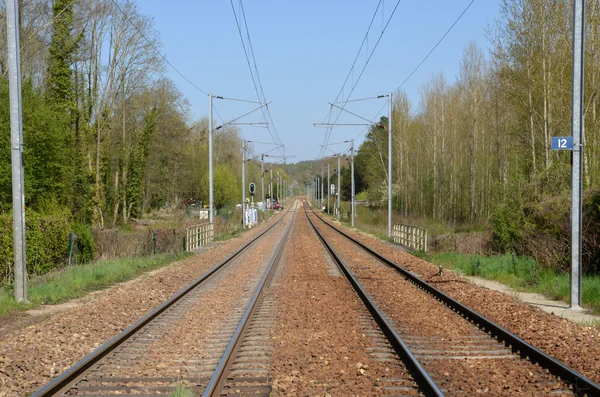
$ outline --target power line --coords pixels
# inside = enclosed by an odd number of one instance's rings
[[[358,59],[366,41],[367,41],[369,31],[370,31],[375,18],[383,0],[380,0],[373,15],[363,39],[348,73],[337,95],[335,100],[333,102],[337,102],[347,82],[350,77]]]
[[[369,63],[392,19],[396,12],[398,7],[402,0],[398,0],[380,34],[362,69],[358,77],[354,83],[347,97],[349,99],[354,91],[359,82],[363,75]],[[329,140],[332,129],[330,129],[326,134],[324,142],[326,146]],[[346,103],[344,103],[341,110],[338,114],[333,124],[335,124],[341,115]],[[336,102],[339,97],[339,93],[337,99],[333,102]],[[364,37],[368,37],[368,30],[366,36]],[[320,155],[322,155],[323,151],[322,149]],[[378,9],[381,2],[378,5],[377,9]],[[342,85],[342,90],[344,87]]]
[[[252,43],[245,13],[245,11],[242,0],[239,0],[241,10],[248,39],[248,43],[253,61],[256,74],[263,100],[265,103],[267,102],[259,72],[257,65]],[[277,139],[275,143],[282,144],[282,143],[276,129],[270,110],[267,106],[266,111],[269,117],[270,123],[273,127],[274,133]]]
[[[394,91],[396,95],[403,86],[415,73],[425,62],[429,57],[433,53],[446,37],[462,18],[475,1],[476,0],[471,0],[469,4],[465,7],[461,13],[441,37],[427,54],[420,62],[402,82]],[[384,103],[372,120],[376,119],[388,103]],[[356,139],[367,132],[369,127],[364,128],[354,139]],[[351,102],[350,100],[345,103]]]
[[[379,9],[382,3],[382,0],[380,0],[377,5],[364,36],[353,62],[339,91],[334,101],[332,102],[336,103],[342,94],[345,86],[351,75],[354,82],[354,68],[364,46],[368,39],[368,35],[370,31]],[[325,131],[324,143],[328,142],[330,138],[331,130]],[[332,107],[330,107],[328,114],[325,118],[330,125],[332,111]],[[322,157],[323,153],[323,149],[322,148],[318,157]],[[325,120],[322,121],[325,122]]]
[[[266,103],[266,98],[260,77],[254,53],[248,26],[242,0],[239,1],[242,18],[244,22],[244,26],[248,40],[248,47],[247,49],[239,19],[232,0],[230,0],[232,10],[242,45],[253,84],[258,100],[262,103]],[[268,120],[267,129],[274,143],[281,145],[281,141],[276,130],[272,116],[267,105],[266,109],[261,109],[263,115],[263,119],[266,123]],[[272,132],[270,126],[274,127]],[[251,64],[251,63],[254,65],[254,71]],[[250,59],[250,55],[252,57],[252,63]],[[268,115],[269,120],[266,119]],[[249,49],[250,54],[248,52]]]
[[[139,33],[141,37],[145,39],[146,41],[163,60],[178,74],[186,81],[192,86],[204,94],[208,96],[208,93],[199,87],[190,80],[173,65],[157,48],[142,32],[131,20],[115,0],[111,0],[112,2],[134,29]]]
[[[396,92],[405,84],[422,65],[441,43],[449,33],[460,20],[468,10],[475,1],[476,0],[472,0],[466,7],[454,22],[428,53],[398,87],[395,91]]]

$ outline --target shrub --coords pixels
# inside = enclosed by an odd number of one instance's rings
[[[77,253],[77,257],[74,263],[86,263],[92,261],[95,257],[96,250],[96,246],[92,232],[89,226],[81,224],[73,224],[73,231],[77,236],[74,242],[73,250]]]
[[[492,248],[499,253],[514,252],[522,237],[523,218],[520,206],[516,207],[510,203],[503,203],[495,207],[490,220],[492,228]]]
[[[33,210],[27,210],[25,218],[26,232],[26,250],[27,270],[29,274],[44,274],[57,267],[65,264],[68,245],[68,236],[70,229],[68,214],[63,211],[57,211],[51,214],[41,214]],[[12,212],[0,214],[0,273],[3,277],[4,282],[10,282],[13,277],[14,256],[13,239],[13,229]]]

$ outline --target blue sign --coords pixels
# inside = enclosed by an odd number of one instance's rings
[[[552,150],[573,150],[573,138],[571,137],[552,137]]]

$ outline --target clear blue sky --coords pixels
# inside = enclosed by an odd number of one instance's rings
[[[313,127],[313,123],[322,122],[341,87],[364,36],[379,0],[324,0],[284,1],[245,0],[244,6],[260,75],[277,131],[289,154],[298,156],[294,161],[312,159],[318,155],[325,130]],[[256,96],[229,1],[165,0],[141,0],[139,4],[144,14],[153,17],[163,44],[163,53],[183,74],[204,90],[218,95],[256,100]],[[402,0],[352,97],[357,98],[376,96],[394,90],[427,53],[471,0],[432,0],[428,1]],[[473,40],[487,52],[486,26],[494,21],[499,9],[497,0],[476,0],[461,20],[427,61],[403,87],[416,109],[420,88],[432,73],[443,71],[449,81],[455,80],[464,45]],[[167,73],[191,103],[191,118],[195,120],[207,116],[208,99],[169,68]],[[229,120],[251,109],[251,105],[216,101],[216,106],[223,119]],[[347,109],[371,119],[384,103],[380,100],[349,104]],[[330,143],[352,138],[361,132],[361,127],[340,127],[333,130]],[[247,139],[269,141],[268,130],[242,125],[242,134]],[[382,29],[382,15],[378,13],[369,36],[369,53]],[[386,0],[384,4],[384,19],[388,19],[396,0]],[[355,79],[365,62],[366,57],[364,49],[356,66]],[[361,122],[349,116],[340,118],[340,122]],[[246,121],[260,121],[260,114],[247,117]],[[256,145],[255,151],[266,151],[270,147]]]

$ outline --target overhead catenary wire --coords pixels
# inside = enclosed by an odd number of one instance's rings
[[[392,11],[377,40],[364,65],[358,77],[354,83],[347,97],[349,99],[360,81],[368,65],[380,42],[396,12],[398,7],[402,0],[398,0]],[[324,142],[326,146],[331,134],[332,128],[325,134]],[[334,125],[341,115],[345,106],[345,102],[333,123]],[[323,155],[323,150],[321,150],[320,157]],[[338,96],[334,102],[335,103],[339,98],[339,93]],[[345,83],[342,87],[342,91],[345,85]],[[378,6],[379,9],[379,3]]]
[[[458,23],[466,13],[475,1],[476,0],[471,0],[459,15],[431,49],[413,70],[409,74],[394,91],[394,97],[399,92],[404,85],[415,73],[426,61],[431,55],[439,46],[452,30]],[[375,121],[379,116],[384,108],[388,105],[388,103],[384,103],[375,116],[371,119],[374,124]],[[358,134],[353,138],[356,139],[363,135],[368,131],[369,127],[367,127]],[[351,100],[346,102],[352,102]]]
[[[244,26],[248,40],[248,48],[246,45],[239,18],[234,5],[233,0],[230,0],[230,3],[242,45],[253,84],[258,100],[262,103],[266,103],[266,98],[260,77],[255,56],[254,53],[249,30],[242,0],[239,1],[241,16],[244,22]],[[268,106],[262,109],[263,121],[268,122],[267,129],[273,141],[281,146],[281,141],[275,127],[273,119]],[[273,131],[271,131],[271,126],[273,127]],[[252,57],[252,61],[251,63],[250,57]],[[255,66],[253,70],[252,64]],[[269,120],[266,119],[268,115]]]
[[[354,68],[363,48],[368,41],[368,35],[382,3],[382,0],[380,0],[378,3],[376,8],[370,21],[369,25],[358,50],[354,60],[338,93],[334,101],[335,104],[343,93],[344,88],[351,75],[354,82]],[[327,119],[329,124],[331,120],[332,108],[330,107],[328,115],[324,118]],[[325,134],[324,144],[329,139],[330,131]],[[321,158],[322,151],[319,156]],[[365,50],[365,55],[367,52]]]
[[[462,18],[471,6],[476,0],[472,0],[465,8],[462,12],[458,17],[437,42],[427,54],[421,61],[402,82],[396,89],[395,92],[398,92],[402,87],[414,74],[424,63],[435,50],[441,43],[450,32]]]
[[[250,52],[252,57],[255,70],[261,94],[262,94],[262,101],[267,102],[259,72],[257,65],[252,43],[246,17],[245,11],[242,0],[239,0],[243,19],[246,30]],[[266,109],[266,113],[269,117],[270,125],[274,126],[273,127],[273,132],[276,138],[275,142],[282,145],[282,143],[276,129],[270,110],[267,105]]]

